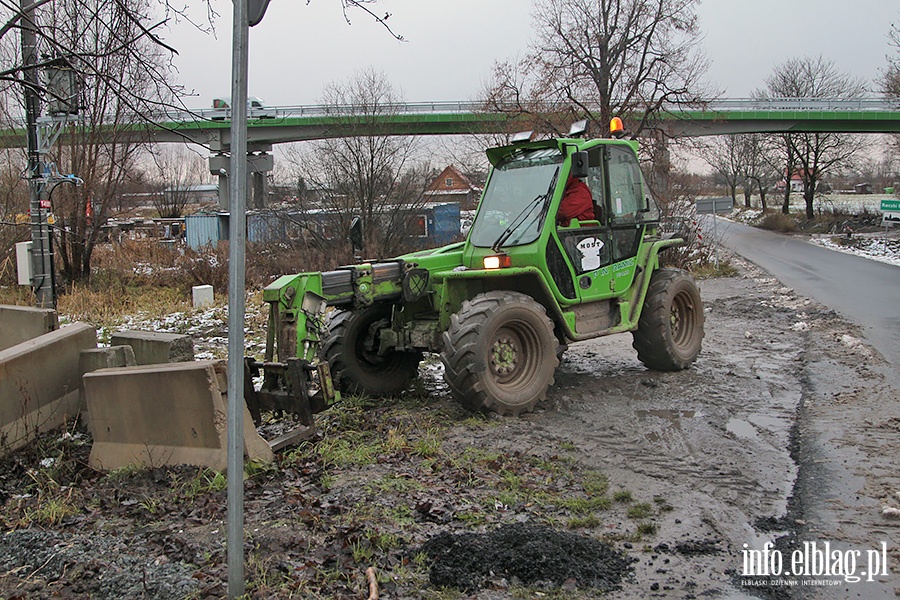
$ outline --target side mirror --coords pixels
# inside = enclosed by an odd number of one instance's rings
[[[581,178],[587,177],[588,173],[588,151],[579,151],[581,152],[576,152],[571,155],[571,161],[570,177]]]
[[[349,237],[353,251],[355,255],[361,254],[363,249],[363,225],[360,216],[354,216],[351,221],[349,232]]]

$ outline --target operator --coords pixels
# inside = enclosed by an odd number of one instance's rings
[[[580,221],[595,219],[594,209],[592,195],[590,189],[584,182],[577,178],[573,177],[569,177],[558,211],[556,219],[558,226],[564,227],[569,225],[571,219],[576,218]]]

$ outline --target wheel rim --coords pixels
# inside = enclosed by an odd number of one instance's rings
[[[390,355],[382,356],[378,355],[378,348],[380,341],[377,332],[386,325],[386,319],[378,319],[366,325],[367,334],[358,336],[355,346],[355,352],[359,366],[365,370],[374,373],[381,371],[393,369],[394,365]]]
[[[685,350],[689,348],[693,340],[693,334],[695,323],[694,305],[690,295],[686,292],[679,292],[673,299],[670,314],[670,327],[673,343],[680,350]]]
[[[518,321],[508,323],[497,331],[489,348],[488,362],[493,381],[499,389],[508,394],[512,394],[528,386],[537,373],[537,366],[541,363],[538,359],[539,353],[542,349],[537,335],[526,323]]]

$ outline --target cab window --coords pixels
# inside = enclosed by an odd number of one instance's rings
[[[608,149],[609,154],[608,171],[610,198],[609,204],[613,223],[636,220],[644,204],[641,182],[642,176],[634,153],[630,149],[610,145]]]

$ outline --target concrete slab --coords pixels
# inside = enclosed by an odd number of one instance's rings
[[[180,362],[193,361],[194,357],[193,339],[188,335],[142,331],[123,331],[112,335],[110,346],[117,346],[124,345],[132,347],[137,365],[145,365]]]
[[[80,351],[96,347],[96,332],[92,326],[82,323],[75,323],[4,350],[0,351],[0,454],[28,443],[39,432],[57,427],[78,415],[80,403],[80,380],[79,361]]]
[[[30,307],[7,305],[0,305],[0,350],[6,349],[44,334],[59,329],[58,316],[55,310]]]
[[[154,467],[164,465],[189,464],[224,470],[227,466],[227,390],[226,365],[224,361],[198,361],[100,370],[84,375],[84,386],[94,439],[90,460],[93,469],[112,470],[131,465]],[[273,451],[257,432],[248,411],[244,405],[244,442],[245,458],[264,461],[274,461]]]

